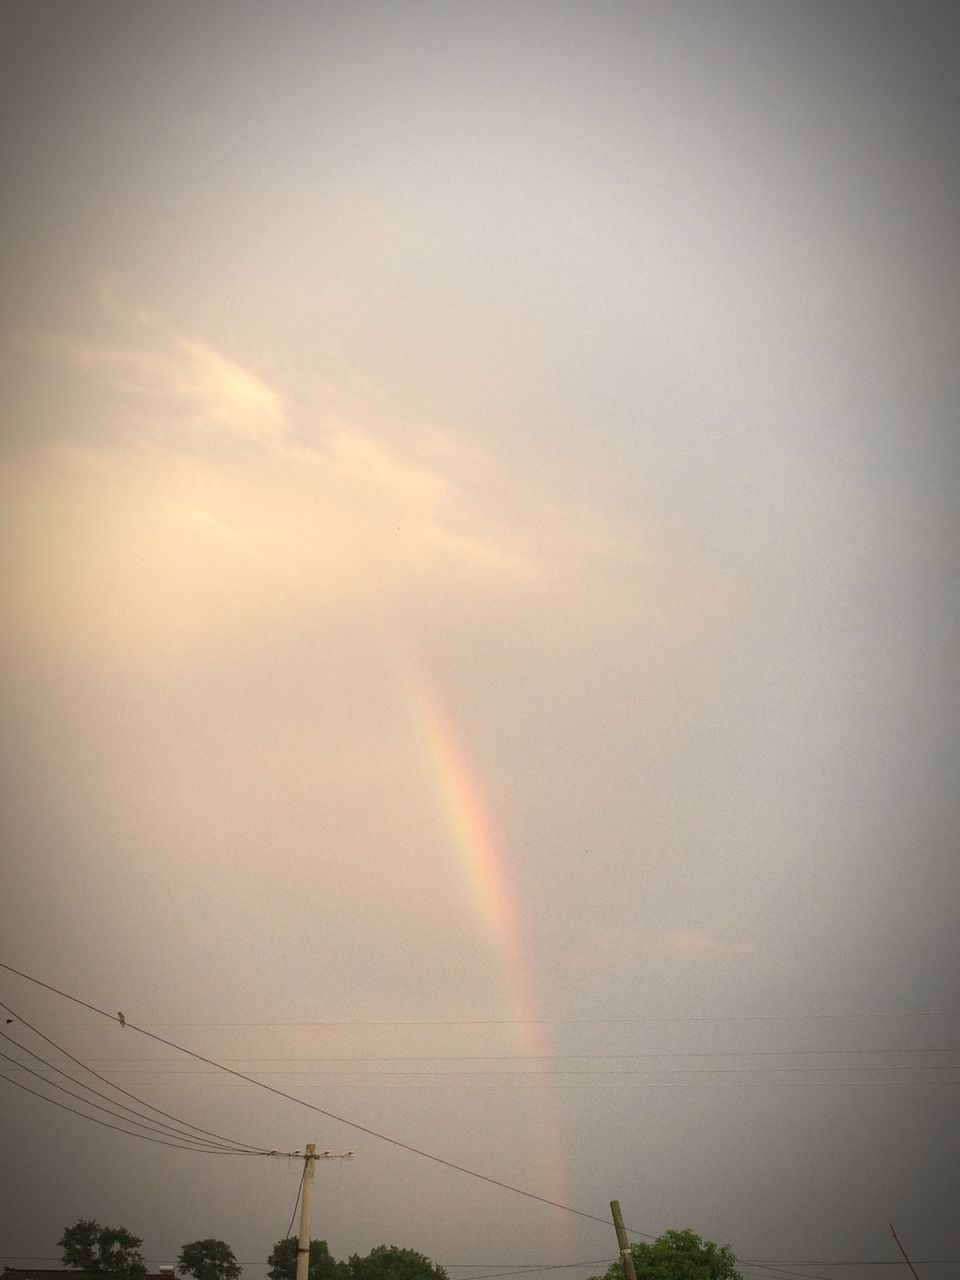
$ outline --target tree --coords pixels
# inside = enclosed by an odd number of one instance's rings
[[[81,1272],[88,1277],[104,1277],[110,1280],[142,1280],[147,1275],[143,1258],[139,1251],[142,1241],[124,1228],[105,1227],[95,1220],[80,1219],[71,1227],[66,1228],[58,1242],[62,1250],[62,1262],[64,1266]]]
[[[351,1255],[349,1259],[350,1280],[448,1280],[446,1271],[423,1255],[410,1249],[389,1245],[376,1246],[367,1256]]]
[[[736,1267],[736,1260],[729,1246],[720,1246],[704,1240],[691,1230],[669,1230],[652,1243],[632,1243],[631,1250],[638,1280],[743,1280]],[[617,1261],[610,1266],[603,1277],[592,1277],[591,1280],[625,1280],[621,1262]]]
[[[308,1280],[349,1280],[349,1270],[346,1263],[335,1260],[330,1253],[326,1240],[311,1239],[310,1244]],[[268,1260],[270,1280],[295,1280],[298,1242],[297,1237],[288,1237],[275,1243]]]
[[[239,1280],[241,1268],[237,1262],[233,1250],[223,1240],[208,1238],[186,1244],[182,1247],[178,1260],[178,1267],[181,1272],[191,1276],[198,1280]]]

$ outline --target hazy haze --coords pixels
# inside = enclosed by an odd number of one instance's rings
[[[898,1260],[888,1221],[917,1259],[956,1259],[960,1059],[958,869],[960,226],[960,9],[932,3],[212,3],[6,1],[0,10],[3,321],[4,962],[368,1128],[603,1218],[613,1196],[640,1231],[689,1226],[752,1259]],[[447,1264],[558,1263],[613,1257],[613,1230],[470,1179],[221,1075],[78,1008],[4,974],[0,1000],[156,1107],[259,1146],[357,1151],[320,1169],[314,1229],[339,1257],[393,1241]],[[223,1236],[244,1263],[261,1263],[290,1220],[299,1167],[170,1150],[100,1128],[1,1082],[5,1260],[54,1257],[62,1227],[83,1215],[130,1227],[158,1263],[195,1237]],[[922,1280],[958,1280],[958,1265],[920,1268]],[[858,1280],[895,1280],[901,1272],[871,1266]]]

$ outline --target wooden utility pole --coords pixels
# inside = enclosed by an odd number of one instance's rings
[[[623,1221],[619,1201],[610,1201],[610,1207],[617,1237],[621,1261],[625,1274],[626,1280],[637,1280],[633,1258]]]
[[[302,1188],[296,1271],[296,1280],[308,1280],[310,1244],[310,1225],[316,1154],[314,1143],[308,1143],[305,1150],[305,1164]]]
[[[347,1152],[339,1155],[326,1151],[318,1154],[314,1143],[308,1143],[305,1149],[305,1164],[301,1196],[300,1217],[296,1269],[296,1280],[308,1280],[310,1253],[310,1226],[315,1168],[315,1162],[319,1159],[352,1158],[354,1152]]]

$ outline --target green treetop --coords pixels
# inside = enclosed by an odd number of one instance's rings
[[[310,1241],[308,1280],[349,1280],[349,1271],[346,1263],[335,1260],[330,1253],[326,1241],[314,1239]],[[268,1260],[269,1268],[268,1275],[270,1280],[295,1280],[298,1242],[297,1237],[288,1237],[275,1243]]]
[[[631,1243],[631,1251],[638,1280],[743,1280],[736,1267],[736,1259],[728,1246],[720,1246],[705,1240],[691,1230],[669,1230],[651,1243]],[[625,1280],[621,1262],[617,1261],[610,1266],[603,1277],[592,1277],[591,1280]]]
[[[95,1220],[80,1219],[71,1227],[66,1228],[58,1243],[62,1250],[63,1266],[83,1273],[86,1277],[103,1277],[109,1280],[143,1280],[146,1274],[146,1267],[139,1251],[142,1241],[124,1228],[105,1227]]]
[[[193,1277],[197,1280],[239,1280],[241,1269],[230,1246],[220,1239],[207,1238],[186,1244],[182,1247],[178,1260],[178,1268],[180,1272]]]
[[[349,1259],[350,1280],[447,1280],[447,1274],[444,1269],[423,1255],[412,1250],[391,1245],[379,1245],[364,1256],[352,1255]]]

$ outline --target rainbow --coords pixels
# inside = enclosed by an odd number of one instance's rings
[[[417,733],[424,748],[436,799],[443,811],[452,849],[460,859],[474,911],[488,940],[492,960],[498,967],[505,1008],[503,1020],[512,1024],[518,1051],[531,1058],[545,1058],[549,1050],[547,1027],[538,1010],[519,910],[520,900],[511,878],[509,863],[478,776],[451,720],[405,645],[404,682]],[[546,1087],[529,1091],[540,1137],[541,1175],[545,1180],[544,1196],[568,1204],[569,1179],[556,1112]],[[542,1083],[535,1075],[530,1083]]]
[[[442,809],[454,851],[460,856],[473,907],[492,946],[506,1000],[505,1018],[532,1029],[537,1021],[536,1007],[530,991],[524,941],[517,911],[517,896],[511,884],[509,870],[491,813],[478,780],[450,720],[418,673],[412,677],[413,704],[437,799]]]

